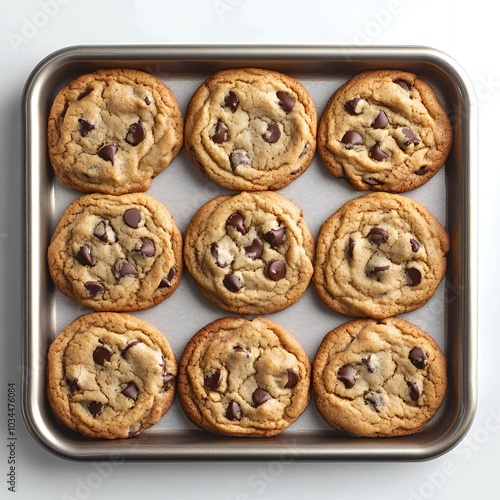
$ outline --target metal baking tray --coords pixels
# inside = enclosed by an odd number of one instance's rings
[[[474,419],[477,397],[476,349],[477,341],[477,129],[474,95],[470,81],[459,65],[443,52],[424,47],[254,46],[78,46],[60,50],[39,63],[27,80],[23,97],[25,181],[24,300],[22,398],[23,416],[32,435],[44,447],[59,456],[77,460],[183,460],[226,459],[305,460],[427,460],[449,451],[464,437]],[[310,91],[320,115],[332,92],[353,75],[363,70],[391,68],[416,72],[434,88],[448,112],[454,128],[454,144],[445,168],[424,186],[406,194],[427,206],[449,230],[452,242],[447,275],[433,299],[421,309],[403,316],[433,335],[448,359],[449,385],[444,404],[423,432],[407,437],[366,439],[351,437],[330,428],[319,415],[313,401],[301,418],[280,435],[265,439],[216,437],[198,429],[184,416],[178,400],[157,425],[132,439],[108,441],[82,438],[63,427],[53,415],[45,396],[46,352],[51,341],[60,330],[81,314],[90,312],[56,291],[47,271],[46,249],[56,223],[64,208],[80,194],[65,188],[53,175],[46,149],[46,122],[50,105],[58,90],[78,75],[105,67],[130,67],[153,73],[173,89],[184,112],[194,90],[218,69],[247,66],[270,68],[297,78]],[[135,313],[164,332],[179,359],[188,339],[203,325],[227,314],[204,301],[187,273],[173,296],[152,309]],[[183,151],[168,168],[155,179],[149,191],[169,208],[183,232],[196,210],[209,199],[229,192],[200,177]],[[353,190],[342,180],[331,177],[317,156],[304,174],[280,192],[302,206],[306,220],[315,237],[322,222],[349,199],[365,194]],[[270,317],[293,333],[302,344],[312,360],[324,334],[349,319],[332,312],[319,301],[312,286],[295,305]]]

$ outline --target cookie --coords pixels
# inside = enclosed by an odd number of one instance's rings
[[[137,435],[158,422],[170,407],[174,399],[177,362],[166,338],[161,332],[145,321],[124,313],[91,313],[78,318],[57,335],[48,351],[48,375],[47,396],[53,410],[67,427],[87,437],[108,439],[125,438]]]
[[[175,291],[180,281],[183,267],[182,258],[182,235],[169,211],[156,199],[146,194],[139,193],[116,196],[96,193],[82,196],[70,204],[59,220],[48,249],[48,264],[51,277],[60,291],[85,306],[97,311],[134,311],[149,308],[163,301]]]
[[[429,210],[417,202],[402,195],[387,193],[370,193],[349,201],[323,223],[318,234],[314,278],[314,284],[318,295],[325,304],[336,312],[355,317],[386,318],[414,310],[424,305],[434,294],[446,271],[446,255],[449,249],[449,236],[445,229]]]
[[[189,223],[185,235],[184,256],[185,264],[202,295],[213,304],[222,309],[239,314],[267,314],[281,310],[296,302],[304,293],[310,283],[313,272],[314,241],[303,217],[302,210],[293,202],[279,193],[268,191],[264,192],[243,192],[233,196],[221,196],[210,201],[200,208]]]
[[[220,71],[204,82],[191,98],[186,112],[185,131],[185,149],[192,162],[205,177],[228,189],[241,191],[276,190],[285,187],[305,171],[312,161],[316,147],[317,114],[311,95],[298,81],[286,75],[271,70],[255,68],[240,68]]]
[[[186,414],[193,423],[205,430],[218,434],[247,437],[264,437],[276,435],[284,430],[302,414],[309,404],[310,372],[310,362],[302,347],[286,329],[265,318],[256,318],[251,321],[244,318],[227,317],[218,320],[202,328],[188,343],[181,357],[178,384],[179,399]]]
[[[356,436],[373,437],[389,437],[413,434],[421,430],[435,414],[445,398],[447,382],[446,363],[445,358],[433,338],[413,323],[398,318],[391,318],[380,321],[370,320],[353,320],[342,325],[328,333],[324,338],[314,359],[312,376],[315,403],[319,412],[332,427]]]
[[[396,70],[366,71],[354,77],[342,86],[333,94],[323,112],[318,129],[318,152],[327,169],[336,177],[344,177],[355,189],[402,193],[417,188],[434,176],[444,164],[451,148],[453,131],[447,115],[432,88],[415,74]]]
[[[152,179],[167,167],[180,151],[183,140],[183,121],[180,108],[172,91],[162,82],[150,74],[130,69],[103,69],[77,78],[57,94],[49,114],[47,135],[49,157],[55,173],[62,183],[75,190],[82,192],[99,192],[111,194],[121,194],[146,191],[150,186]]]

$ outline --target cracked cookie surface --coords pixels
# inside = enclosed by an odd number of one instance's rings
[[[180,362],[178,392],[180,401],[187,416],[199,427],[213,433],[246,437],[273,436],[283,431],[299,417],[309,404],[310,372],[310,362],[303,348],[287,330],[265,318],[256,318],[251,321],[244,318],[222,318],[202,328],[187,344]]]
[[[431,87],[415,74],[396,70],[381,70],[361,73],[347,82],[332,95],[321,117],[318,129],[318,152],[328,170],[336,177],[345,177],[355,189],[394,192],[406,192],[422,185],[435,175],[444,164],[451,148],[453,132],[447,114]]]
[[[180,108],[174,95],[168,87],[155,77],[147,73],[130,69],[107,69],[80,76],[59,92],[52,105],[48,121],[48,148],[50,160],[57,176],[64,184],[77,191],[116,194],[147,191],[153,178],[166,168],[179,152],[183,141],[183,121]]]
[[[385,318],[414,310],[424,305],[434,294],[446,271],[446,256],[450,245],[448,233],[430,211],[417,202],[401,195],[386,193],[371,193],[347,202],[322,225],[317,240],[315,271],[313,279],[318,296],[328,307],[342,314],[357,317]]]
[[[266,314],[282,310],[295,302],[303,295],[311,280],[313,269],[314,240],[303,218],[302,210],[293,202],[279,193],[271,192],[243,192],[233,196],[224,196],[213,199],[200,208],[189,224],[185,234],[184,256],[185,264],[202,295],[213,304],[227,311],[239,314]]]
[[[191,98],[186,114],[185,131],[185,149],[192,162],[205,177],[228,189],[252,191],[281,189],[290,183],[308,168],[313,158],[316,147],[317,113],[310,94],[297,80],[275,71],[256,68],[242,68],[220,71],[204,82]]]
[[[149,308],[164,300],[174,292],[180,281],[183,267],[182,258],[182,235],[168,209],[156,199],[143,193],[122,195],[89,194],[78,198],[66,209],[56,227],[48,249],[48,261],[51,277],[61,292],[87,307],[97,311],[133,311]]]
[[[328,333],[324,338],[314,359],[312,375],[315,403],[320,413],[332,427],[357,436],[374,437],[381,436],[386,437],[408,435],[420,431],[436,413],[443,401],[447,386],[446,363],[445,358],[433,338],[417,326],[399,318],[389,318],[381,321],[369,320],[353,320],[342,325]]]
[[[170,407],[174,399],[177,362],[167,340],[161,332],[145,321],[124,313],[90,313],[75,320],[56,336],[49,349],[48,358],[48,376],[47,395],[52,408],[65,425],[87,437],[111,439],[132,437],[157,423]]]

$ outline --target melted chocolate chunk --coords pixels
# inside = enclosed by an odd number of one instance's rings
[[[82,137],[86,137],[95,127],[94,125],[85,119],[81,118],[77,121],[79,121],[80,127],[79,126],[80,133]]]
[[[420,391],[416,383],[409,381],[411,382],[407,382],[407,383],[409,390],[409,394],[412,401],[416,401],[419,399],[420,395]]]
[[[136,208],[133,208],[126,210],[123,217],[126,224],[130,227],[134,229],[138,228],[141,221],[141,212]]]
[[[393,81],[401,87],[408,92],[412,89],[413,85],[410,83],[402,79],[397,79]]]
[[[419,176],[424,175],[428,172],[428,170],[427,166],[423,166],[414,172],[414,173]]]
[[[355,245],[355,241],[351,238],[349,238],[348,245],[348,254],[349,258],[352,258],[353,256],[354,249]]]
[[[264,238],[271,246],[275,247],[279,247],[283,242],[284,237],[285,233],[285,227],[280,227],[277,229],[273,229],[264,234]]]
[[[93,401],[93,402],[88,403],[87,407],[90,413],[95,417],[99,416],[102,413],[103,407],[102,403],[97,402]]]
[[[287,371],[288,377],[287,382],[284,387],[284,388],[289,389],[294,388],[298,382],[299,378],[297,372],[293,369],[288,367]]]
[[[105,287],[104,286],[101,282],[95,281],[89,281],[84,284],[85,289],[89,292],[91,298],[93,298],[100,294],[101,294],[105,291]]]
[[[204,376],[204,386],[212,390],[214,390],[221,386],[222,378],[220,371],[218,370],[217,370],[212,373]]]
[[[126,346],[122,352],[122,356],[125,355],[126,352],[133,347],[143,342],[138,339],[131,342],[131,343]]]
[[[288,112],[292,110],[295,104],[295,100],[293,97],[286,93],[282,91],[278,91],[276,94],[277,97],[280,105],[285,112]]]
[[[350,149],[355,146],[361,145],[363,144],[363,140],[361,135],[358,132],[351,130],[347,132],[346,132],[342,138],[341,141],[348,149]]]
[[[123,260],[116,263],[113,267],[113,273],[117,281],[124,277],[129,275],[132,276],[137,277],[138,273],[134,265],[127,261]]]
[[[243,235],[247,234],[247,230],[244,225],[244,219],[243,215],[237,212],[231,214],[227,220],[226,225],[230,226],[235,227],[238,232]]]
[[[420,369],[424,369],[428,364],[428,360],[427,356],[425,352],[422,348],[418,347],[415,347],[411,349],[409,354],[409,358],[413,365]]]
[[[93,355],[93,359],[95,363],[101,366],[103,366],[106,361],[110,361],[112,354],[112,352],[108,349],[103,346],[99,346],[94,350]]]
[[[417,240],[413,239],[410,239],[410,243],[412,251],[416,253],[419,250],[420,246]]]
[[[262,241],[258,238],[255,238],[250,245],[244,248],[246,256],[254,260],[261,258],[263,251],[263,245]]]
[[[240,421],[242,418],[242,414],[240,406],[237,402],[233,401],[230,401],[226,413],[226,417],[228,420],[235,421]]]
[[[344,365],[338,370],[337,375],[337,379],[341,381],[347,389],[352,388],[355,384],[356,381],[355,376],[354,368],[350,365]]]
[[[377,143],[370,149],[369,153],[370,157],[376,161],[382,161],[386,159],[390,155],[386,154],[380,147],[380,145],[381,144]]]
[[[102,147],[97,153],[99,157],[106,161],[110,161],[113,166],[114,164],[114,160],[115,156],[119,149],[117,145],[113,144],[109,145],[107,145]]]
[[[145,257],[151,257],[155,254],[155,249],[153,241],[148,238],[145,237],[140,240],[140,246],[138,250],[138,252],[142,254]]]
[[[139,392],[137,387],[136,386],[133,382],[129,382],[125,388],[120,393],[136,402]]]
[[[149,97],[146,96],[144,99],[145,104],[148,106],[152,104],[152,102]]]
[[[252,399],[254,403],[255,406],[257,407],[261,405],[272,398],[272,397],[268,392],[263,389],[259,388],[257,388],[252,395]]]
[[[422,277],[421,273],[418,269],[414,268],[408,268],[407,270],[406,268],[406,273],[409,284],[409,285],[414,286],[420,284]]]
[[[78,102],[88,95],[93,91],[93,88],[89,87],[77,97]]]
[[[86,245],[82,245],[84,246],[81,246],[77,254],[77,258],[80,263],[86,266],[92,267],[96,264],[91,255],[90,248]]]
[[[107,242],[114,243],[116,240],[116,234],[111,226],[110,222],[105,219],[96,224],[93,230],[93,235],[106,244]]]
[[[361,114],[361,111],[356,111],[356,110],[358,103],[362,100],[360,97],[356,97],[345,103],[344,108],[350,115],[357,115]]]
[[[371,125],[372,128],[377,129],[382,129],[386,127],[389,123],[387,116],[384,111],[380,110],[378,115]]]
[[[131,124],[129,128],[125,139],[128,144],[135,146],[139,144],[144,140],[145,136],[145,130],[143,125],[139,122]]]
[[[402,128],[402,132],[406,138],[403,144],[405,148],[410,146],[411,145],[417,145],[420,143],[420,139],[417,136],[411,129],[407,128]]]
[[[235,293],[239,291],[242,287],[242,283],[241,285],[239,278],[235,275],[233,274],[229,274],[224,277],[223,282],[224,286],[230,291]]]
[[[382,228],[378,227],[373,227],[369,232],[367,236],[370,242],[371,242],[378,245],[387,242],[389,236],[386,230]]]
[[[367,185],[374,186],[381,185],[382,183],[376,179],[372,178],[369,178],[364,181]]]
[[[172,283],[174,279],[177,274],[177,271],[175,267],[172,267],[169,272],[167,276],[162,279],[159,285],[159,288],[169,287],[172,286]]]
[[[381,410],[384,405],[383,397],[379,394],[373,391],[367,393],[364,397],[365,404],[370,404],[378,414]]]
[[[373,362],[372,361],[372,355],[368,355],[366,358],[362,358],[362,362],[367,368],[367,370],[371,373],[373,373],[375,370],[375,366]]]
[[[246,151],[239,149],[232,151],[229,157],[230,164],[233,172],[235,172],[236,168],[240,166],[247,166],[251,165],[251,161]]]
[[[175,375],[168,373],[163,373],[162,376],[163,386],[163,390],[165,391],[169,389],[173,384],[175,380]]]
[[[230,91],[225,97],[224,103],[225,107],[227,107],[234,113],[236,110],[239,104],[239,99],[237,95],[232,91]]]
[[[274,281],[278,281],[285,277],[286,271],[286,267],[284,263],[280,261],[274,260],[269,263],[267,267],[266,272],[269,278]]]
[[[75,379],[67,379],[66,381],[70,390],[70,391],[75,392],[81,389],[81,388],[78,383],[78,378],[73,378]]]
[[[212,136],[213,143],[220,144],[228,140],[228,130],[225,124],[220,120],[218,120],[215,128],[215,132]]]
[[[274,143],[278,141],[281,136],[281,132],[279,127],[277,124],[273,123],[269,123],[266,131],[262,136],[264,140],[265,141],[269,143]]]
[[[370,274],[376,274],[387,270],[391,267],[390,266],[389,264],[385,265],[379,266],[374,266],[370,272]]]

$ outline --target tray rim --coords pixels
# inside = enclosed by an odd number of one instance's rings
[[[31,435],[43,447],[57,456],[74,460],[96,460],[117,456],[127,460],[204,460],[211,459],[268,460],[272,459],[317,460],[426,460],[438,457],[454,448],[465,437],[473,422],[477,407],[477,330],[478,326],[477,307],[477,251],[478,206],[477,151],[477,113],[473,104],[474,88],[466,73],[456,61],[442,51],[431,47],[411,45],[402,46],[294,45],[216,45],[210,46],[188,45],[76,45],[57,50],[41,60],[28,77],[23,91],[22,106],[22,144],[25,167],[23,171],[23,219],[26,223],[22,244],[24,253],[22,311],[22,335],[21,408],[24,421]],[[144,59],[158,62],[167,60],[214,61],[258,60],[265,61],[331,60],[358,63],[379,58],[385,61],[406,61],[421,62],[432,65],[453,76],[468,112],[466,125],[460,131],[468,138],[466,156],[465,189],[468,196],[464,203],[466,210],[462,221],[466,226],[467,286],[465,291],[468,311],[463,311],[467,332],[462,363],[466,364],[467,372],[461,392],[467,403],[444,438],[408,452],[403,445],[384,447],[385,440],[376,441],[378,445],[362,452],[355,446],[344,445],[335,451],[336,445],[321,445],[321,441],[308,449],[287,442],[270,446],[270,441],[264,441],[267,446],[257,446],[261,441],[248,441],[235,447],[224,441],[214,444],[211,450],[199,445],[172,444],[167,454],[162,446],[151,446],[146,449],[121,450],[111,442],[81,447],[75,444],[61,445],[43,420],[39,410],[31,404],[34,399],[31,370],[40,366],[36,351],[38,340],[35,335],[38,311],[35,307],[39,302],[32,286],[36,279],[36,271],[43,263],[30,251],[33,241],[32,224],[37,214],[36,209],[39,199],[34,189],[38,186],[39,172],[29,168],[32,164],[32,138],[31,119],[37,107],[37,97],[43,77],[48,67],[80,61],[84,62],[129,61]]]

